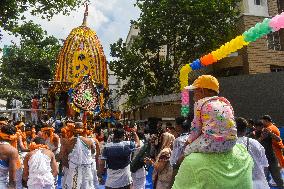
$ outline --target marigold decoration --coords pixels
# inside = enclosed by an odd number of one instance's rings
[[[52,127],[43,127],[45,128],[41,128],[41,131],[44,133],[49,133],[50,141],[52,144],[53,142],[54,137],[54,133],[55,129]]]
[[[90,75],[91,79],[97,83],[101,83],[105,86],[108,86],[108,82],[107,65],[105,56],[101,45],[96,34],[97,33],[84,25],[80,26],[80,27],[73,29],[67,38],[61,51],[60,52],[57,64],[56,63],[55,81],[66,82],[70,82],[74,86],[86,75]]]
[[[95,114],[100,113],[101,102],[100,101],[101,97],[101,93],[103,89],[102,86],[97,85],[91,80],[90,76],[85,76],[79,84],[70,92],[71,96],[71,102],[74,107],[75,105],[75,109],[79,110],[79,112],[83,111],[84,112],[97,113]]]
[[[46,145],[41,144],[37,144],[34,142],[32,142],[29,147],[30,151],[32,151],[38,149],[48,149],[50,148]]]
[[[73,135],[73,131],[75,127],[74,125],[70,126],[71,125],[69,125],[65,126],[65,127],[61,129],[62,137],[65,138],[70,139]]]
[[[282,28],[284,28],[284,12],[281,13],[270,19],[269,18],[265,18],[261,23],[258,23],[253,27],[243,33],[242,35],[238,36],[230,41],[221,46],[220,48],[208,54],[203,56],[199,59],[194,60],[189,66],[193,69],[191,70],[197,70],[202,68],[202,67],[210,65],[224,58],[242,48],[247,45],[251,42],[253,42],[262,37],[270,33],[271,32],[278,31]],[[186,65],[181,68],[180,73],[180,81],[181,89],[182,91],[185,86],[188,75],[189,72],[185,72],[184,69],[188,66]],[[183,106],[181,111],[184,115],[187,111],[187,109]]]
[[[108,100],[108,81],[107,64],[103,49],[95,31],[94,31],[87,26],[88,6],[87,4],[82,25],[73,29],[65,41],[64,45],[59,54],[56,66],[54,81],[51,84],[50,91],[55,95],[68,92],[69,98],[68,105],[68,114],[73,114],[74,112],[69,109],[70,107],[78,112],[99,113],[105,109],[105,105]],[[87,75],[91,83],[93,84],[82,82]]]
[[[20,128],[19,130],[18,128],[16,133],[18,138],[21,137],[22,139],[22,141],[24,148],[27,148],[27,139],[26,141],[27,138],[26,133],[21,131]]]
[[[10,145],[16,148],[17,150],[17,138],[18,138],[17,134],[11,135],[10,135],[0,132],[0,140],[2,140],[9,141]]]
[[[10,145],[14,147],[15,149],[19,149],[17,147],[17,138],[18,138],[17,134],[11,135],[10,135],[0,132],[0,140],[2,140],[9,141]],[[20,157],[19,155],[16,163],[16,168],[19,169],[21,168],[21,162]]]

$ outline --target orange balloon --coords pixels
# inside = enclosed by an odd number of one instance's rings
[[[214,63],[214,62],[218,62],[217,61],[211,53],[208,54],[204,56],[200,59],[201,63],[203,66],[207,66]]]

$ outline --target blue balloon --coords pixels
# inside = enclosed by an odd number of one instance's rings
[[[198,59],[194,61],[190,64],[190,66],[192,69],[193,70],[198,70],[202,68],[203,67],[200,60]]]

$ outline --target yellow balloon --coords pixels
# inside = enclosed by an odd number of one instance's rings
[[[180,86],[182,91],[184,88],[184,87],[188,86],[188,75],[192,70],[190,66],[188,65],[190,64],[187,64],[183,66],[180,71]]]
[[[225,43],[225,45],[223,45],[218,49],[215,51],[211,52],[215,59],[220,60],[226,57],[232,53],[235,52],[240,49],[244,46],[248,45],[250,43],[246,42],[245,43],[244,37],[245,36],[241,35],[233,39],[229,42]]]

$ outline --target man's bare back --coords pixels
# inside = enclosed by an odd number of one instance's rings
[[[0,159],[9,163],[9,188],[15,188],[16,184],[16,168],[17,162],[19,158],[18,155],[18,151],[13,147],[9,144],[1,144],[0,147]]]

